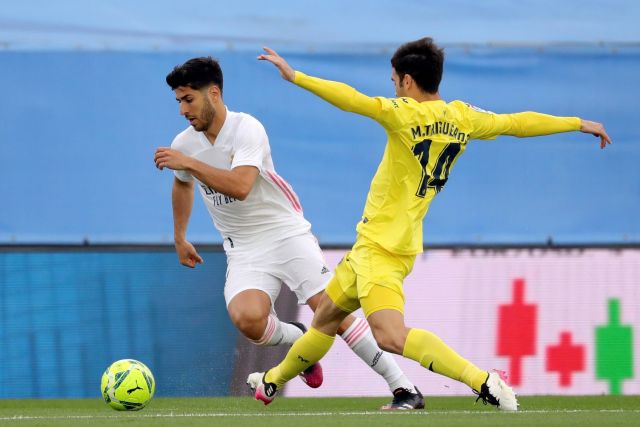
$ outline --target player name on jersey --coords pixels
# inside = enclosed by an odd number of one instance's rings
[[[413,139],[421,138],[439,134],[448,135],[456,139],[462,143],[467,143],[469,139],[469,135],[467,133],[461,132],[454,123],[438,121],[430,124],[420,125],[411,129]]]

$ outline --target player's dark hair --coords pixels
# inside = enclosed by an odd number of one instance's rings
[[[438,47],[430,37],[426,37],[421,39],[403,44],[396,51],[391,59],[391,63],[401,80],[408,73],[421,89],[429,93],[437,93],[442,78],[444,58],[444,49]]]
[[[210,56],[204,57],[193,58],[180,65],[176,66],[166,77],[167,84],[174,90],[181,86],[189,87],[193,89],[198,90],[209,85],[214,84],[219,87],[221,94],[223,89],[223,76],[221,68],[218,62]]]

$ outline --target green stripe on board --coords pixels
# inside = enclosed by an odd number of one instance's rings
[[[618,395],[622,393],[622,387],[624,379],[631,379],[634,377],[633,370],[633,331],[631,326],[621,324],[620,305],[620,299],[609,299],[608,303],[609,319],[608,324],[596,327],[595,332],[595,340],[596,352],[595,356],[596,368],[596,378],[599,379],[609,381],[611,395]]]

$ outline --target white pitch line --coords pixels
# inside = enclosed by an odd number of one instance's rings
[[[148,418],[187,418],[196,417],[200,418],[217,417],[285,417],[292,416],[315,417],[340,416],[414,416],[443,415],[472,415],[513,414],[553,414],[576,413],[640,413],[640,410],[612,409],[593,410],[585,409],[576,409],[574,410],[525,410],[513,412],[465,410],[437,411],[412,411],[408,412],[400,411],[395,412],[373,411],[331,412],[289,412],[245,413],[168,413],[148,414],[132,413],[117,415],[79,415],[57,416],[39,416],[17,415],[0,417],[0,421],[56,420],[103,419]]]

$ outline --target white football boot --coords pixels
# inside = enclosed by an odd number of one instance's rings
[[[495,370],[490,372],[479,393],[474,391],[478,396],[476,401],[481,399],[485,405],[488,403],[497,406],[498,410],[509,411],[518,411],[518,404],[515,392],[505,382],[506,376],[503,371],[497,371]]]

